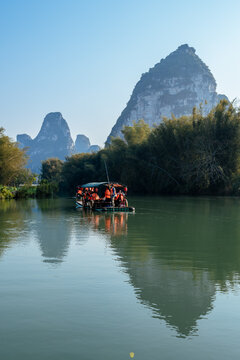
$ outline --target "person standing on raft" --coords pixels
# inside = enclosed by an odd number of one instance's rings
[[[107,186],[105,191],[104,198],[104,199],[106,202],[110,202],[111,200],[111,194],[109,186]]]

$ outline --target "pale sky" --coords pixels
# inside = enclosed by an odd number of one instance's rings
[[[17,133],[27,133],[34,138],[37,134],[44,118],[48,112],[60,111],[68,122],[74,142],[77,134],[84,134],[89,137],[92,144],[103,145],[118,117],[129,99],[133,89],[141,74],[147,71],[181,44],[187,43],[195,48],[197,54],[210,68],[218,84],[217,91],[228,96],[230,100],[240,97],[240,23],[239,19],[240,9],[240,1],[234,0],[225,1],[217,0],[199,1],[123,0],[119,1],[101,0],[84,1],[78,0],[0,0],[0,46],[1,51],[0,64],[1,73],[0,90],[1,103],[0,110],[0,125],[6,129],[6,134],[15,139]]]

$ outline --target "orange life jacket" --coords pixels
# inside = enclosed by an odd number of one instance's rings
[[[117,200],[122,202],[124,199],[124,197],[122,193],[118,193],[117,196]]]
[[[99,197],[97,193],[93,193],[92,195],[92,199],[95,200],[99,200]]]
[[[109,198],[111,198],[111,194],[109,189],[107,188],[105,191],[105,198],[111,199]]]

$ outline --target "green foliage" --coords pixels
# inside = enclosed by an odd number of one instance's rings
[[[32,186],[26,185],[18,188],[15,194],[15,198],[17,199],[24,198],[35,198],[36,196],[36,186]]]
[[[59,186],[57,182],[49,182],[46,180],[42,180],[40,184],[37,186],[36,193],[36,197],[39,198],[45,198],[56,197],[56,194],[57,196],[59,190]]]
[[[97,153],[91,154],[76,154],[72,156],[67,158],[64,164],[63,163],[62,176],[63,182],[61,186],[61,191],[67,193],[73,193],[75,190],[77,185],[85,183],[91,181],[96,181],[96,179],[100,181],[105,181],[106,179],[104,165],[103,161],[101,157],[105,151],[104,150]]]
[[[51,159],[43,163],[42,175],[49,181],[57,178],[61,192],[73,194],[77,185],[93,181],[107,181],[106,176],[104,160],[107,164],[111,181],[117,181],[127,184],[132,192],[147,194],[221,194],[238,192],[240,167],[239,161],[240,157],[240,113],[227,100],[222,100],[207,116],[203,116],[202,107],[193,109],[192,115],[179,118],[166,119],[158,126],[151,130],[142,119],[131,127],[127,126],[123,130],[124,139],[116,138],[104,149],[95,154],[77,154],[67,158],[65,162],[56,166],[56,159]]]
[[[152,188],[159,188],[160,192],[201,193],[216,193],[228,186],[234,173],[236,173],[239,165],[240,145],[240,118],[234,107],[225,100],[223,100],[214,108],[210,114],[205,117],[199,112],[194,111],[192,116],[178,119],[166,120],[152,132],[149,138],[149,144],[151,156],[149,166],[156,167],[155,177],[156,181]]]
[[[19,171],[17,175],[16,175],[12,181],[12,183],[16,186],[24,185],[28,187],[30,187],[35,181],[36,183],[37,175],[33,173],[32,173],[30,169],[25,168],[20,170]]]
[[[14,197],[15,189],[16,188],[9,188],[6,186],[4,186],[0,185],[0,197],[1,201],[3,199],[12,199]]]
[[[147,140],[151,131],[149,125],[144,122],[144,120],[140,120],[136,123],[135,121],[132,126],[125,126],[123,130],[122,131],[124,138],[126,142],[129,146],[140,144]]]
[[[13,142],[8,136],[4,135],[4,129],[0,127],[0,184],[4,185],[8,185],[13,183],[15,178],[23,169],[27,161],[27,158],[24,150],[19,149],[16,142]]]
[[[62,179],[63,161],[57,158],[50,158],[42,162],[41,173],[40,177],[41,181],[37,188],[36,195],[39,198],[48,197],[46,198],[52,197],[56,197],[59,192],[59,187],[60,189]]]
[[[57,158],[50,158],[42,162],[41,173],[40,177],[42,178],[40,179],[46,180],[49,182],[55,182],[60,183],[61,179],[61,174],[63,165],[63,161]]]

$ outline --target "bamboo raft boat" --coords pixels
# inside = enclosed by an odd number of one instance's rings
[[[111,183],[107,182],[92,182],[90,183],[84,184],[77,187],[78,189],[82,189],[82,196],[77,194],[75,199],[77,209],[83,209],[95,211],[100,212],[135,212],[135,207],[128,206],[128,202],[126,196],[122,191],[127,188],[125,185],[114,182]],[[106,188],[115,188],[116,194],[124,194],[124,200],[116,203],[116,201],[112,197],[109,202],[108,200],[104,199],[104,195]],[[87,199],[89,198],[84,199],[84,195],[90,191],[92,191],[88,189],[98,189],[99,193],[100,199],[96,200]]]

